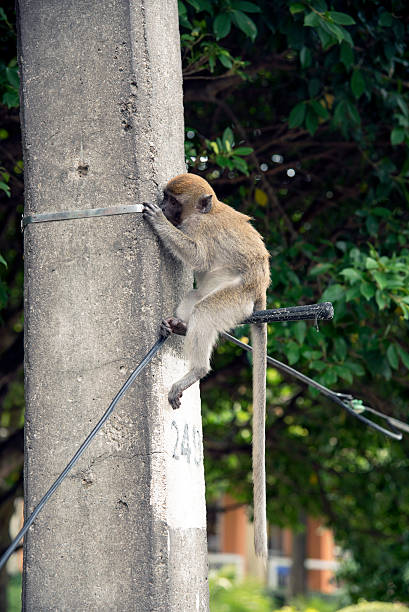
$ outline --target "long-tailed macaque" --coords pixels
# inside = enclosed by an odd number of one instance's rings
[[[151,203],[144,204],[144,215],[167,248],[178,258],[193,270],[197,288],[189,291],[176,310],[176,316],[165,319],[162,323],[162,333],[186,333],[185,352],[190,369],[184,377],[174,383],[169,393],[169,402],[174,409],[178,408],[183,391],[207,374],[210,369],[210,355],[219,333],[233,328],[249,316],[255,310],[266,309],[266,290],[270,282],[269,255],[259,234],[249,222],[250,218],[218,200],[213,188],[201,177],[191,174],[185,174],[174,177],[166,186],[161,206]],[[266,324],[251,325],[253,348],[253,464],[255,543],[256,554],[265,558],[267,554],[265,460],[265,400],[266,378]]]

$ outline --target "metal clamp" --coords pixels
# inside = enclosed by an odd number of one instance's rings
[[[42,213],[31,215],[22,216],[21,225],[22,233],[28,224],[34,223],[38,223],[85,218],[108,216],[133,213],[141,213],[143,210],[143,204],[133,204],[135,205],[117,206],[113,207],[89,209],[60,211],[48,213]]]

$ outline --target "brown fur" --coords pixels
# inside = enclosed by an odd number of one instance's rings
[[[183,174],[172,179],[166,186],[162,208],[152,204],[145,204],[145,216],[168,249],[194,271],[197,287],[186,295],[176,312],[177,318],[171,317],[162,322],[165,332],[186,329],[185,352],[191,369],[182,379],[174,384],[169,394],[169,401],[174,408],[179,407],[182,392],[206,374],[210,368],[210,355],[219,333],[233,328],[250,315],[254,309],[266,308],[266,291],[270,281],[269,256],[261,237],[249,222],[250,218],[218,200],[213,188],[201,177],[191,174]],[[253,464],[255,535],[256,554],[265,558],[267,554],[265,483],[265,386],[266,364],[266,324],[252,325],[253,349]]]

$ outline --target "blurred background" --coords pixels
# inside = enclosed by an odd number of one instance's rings
[[[179,5],[185,100],[186,160],[189,170],[209,179],[220,199],[252,217],[271,254],[270,308],[332,300],[336,318],[316,328],[307,322],[269,325],[268,353],[337,391],[352,391],[366,404],[405,421],[409,419],[409,60],[408,39],[409,13],[405,1],[307,1],[182,0]],[[269,525],[269,561],[265,568],[253,557],[251,510],[251,370],[246,353],[223,341],[213,357],[213,370],[202,383],[211,601],[213,612],[283,610],[331,612],[361,601],[359,609],[370,611],[406,610],[409,603],[409,517],[408,438],[395,442],[364,426],[310,388],[270,367],[267,376],[267,505]],[[20,128],[14,1],[3,0],[0,17],[0,550],[4,549],[22,522],[23,402],[23,268],[20,220],[23,209],[23,167]],[[17,551],[0,577],[0,610],[20,610],[21,551]],[[237,334],[246,343],[249,331],[242,327]]]

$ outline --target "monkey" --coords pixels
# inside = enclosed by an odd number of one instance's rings
[[[231,330],[254,312],[266,308],[266,292],[270,281],[269,254],[260,235],[250,223],[250,217],[237,211],[219,200],[210,184],[200,176],[188,173],[176,176],[167,183],[161,204],[144,203],[143,215],[166,248],[177,258],[193,270],[196,287],[188,292],[177,308],[176,315],[162,320],[161,333],[167,335],[174,333],[185,335],[184,350],[190,370],[171,387],[168,398],[173,409],[179,408],[183,391],[205,376],[210,371],[210,355],[220,332]],[[255,551],[257,555],[265,559],[267,555],[266,493],[265,474],[265,424],[267,328],[265,323],[251,325],[253,348],[253,452],[254,526]]]

